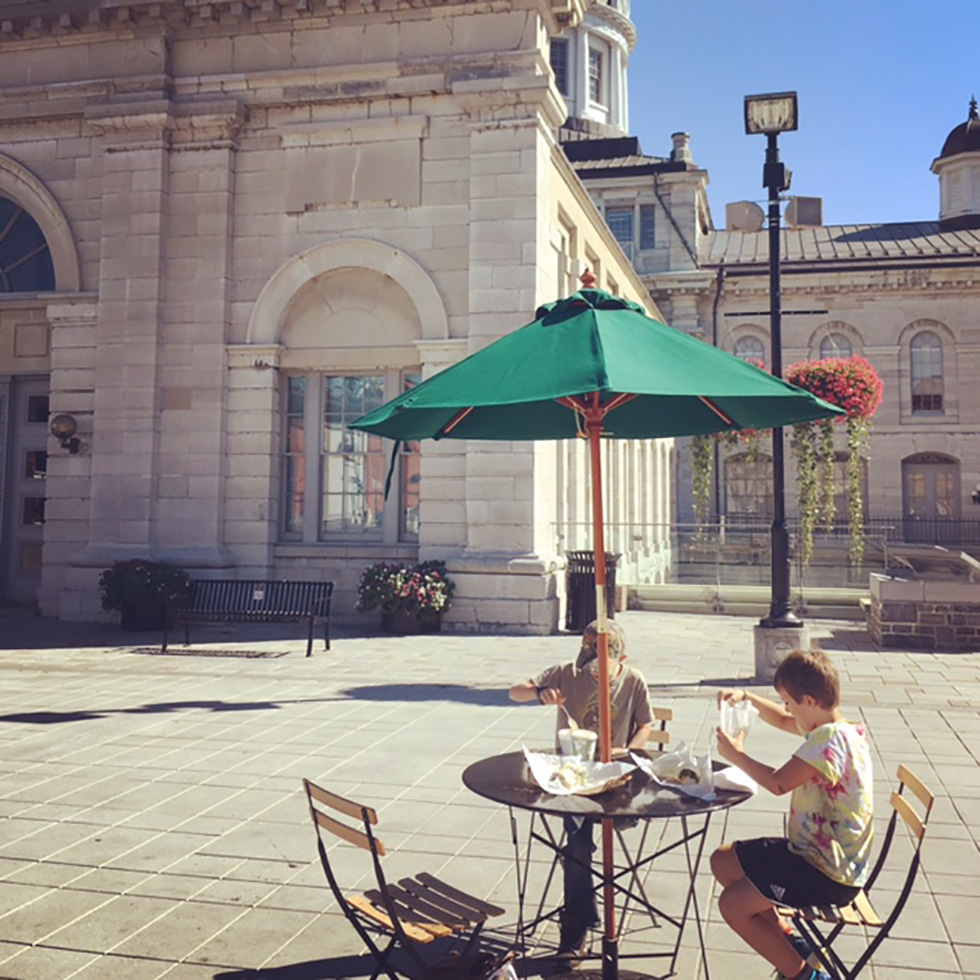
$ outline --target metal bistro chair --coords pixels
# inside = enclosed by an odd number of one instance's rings
[[[401,977],[430,978],[451,976],[455,980],[477,974],[487,957],[480,957],[478,939],[486,918],[503,914],[504,910],[457,889],[430,874],[420,873],[391,885],[386,879],[380,863],[386,852],[383,843],[372,832],[378,820],[376,811],[324,789],[305,779],[304,785],[317,835],[318,852],[324,872],[340,908],[374,956],[377,966],[370,980],[375,980],[383,973],[393,980]],[[332,868],[324,840],[325,833],[332,835],[370,852],[377,887],[366,889],[362,894],[344,894]],[[446,939],[469,931],[469,936],[461,953],[430,963],[421,950],[438,939]],[[398,949],[402,949],[415,966],[412,973],[399,972],[391,962],[391,956]],[[352,825],[324,812],[327,808],[358,822]]]
[[[912,891],[920,863],[920,853],[935,795],[904,765],[898,767],[899,788],[890,796],[892,810],[880,852],[865,887],[853,901],[845,906],[824,906],[799,909],[776,907],[779,914],[790,919],[815,952],[824,967],[835,980],[852,980],[860,973],[889,934],[902,911]],[[887,917],[883,920],[872,904],[869,893],[885,864],[892,845],[899,816],[905,825],[912,842],[912,856],[900,894]],[[860,956],[850,968],[832,946],[845,927],[860,927],[877,933]],[[918,813],[909,797],[903,792],[907,789],[922,807]]]

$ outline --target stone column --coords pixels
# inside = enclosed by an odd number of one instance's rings
[[[156,493],[161,331],[162,270],[169,188],[168,144],[172,118],[169,100],[93,107],[85,114],[103,138],[101,237],[94,379],[91,495],[89,513],[89,546],[78,560],[99,567],[116,558],[152,554],[152,505]]]
[[[93,296],[75,299],[65,298],[48,304],[47,312],[51,341],[50,405],[53,413],[70,413],[77,421],[78,452],[73,454],[59,448],[48,454],[42,576],[38,599],[41,614],[67,620],[93,619],[99,608],[92,569],[73,566],[74,557],[88,544],[95,393],[94,389],[97,325],[97,302]]]
[[[228,414],[226,386],[226,341],[229,329],[229,291],[235,185],[236,136],[244,119],[238,101],[233,101],[195,104],[192,112],[180,111],[171,138],[168,231],[163,265],[164,343],[159,356],[159,434],[156,484],[151,513],[153,546],[165,557],[186,567],[223,567],[232,563],[224,547],[224,471]]]

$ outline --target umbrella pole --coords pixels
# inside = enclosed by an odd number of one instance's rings
[[[611,711],[610,694],[608,624],[606,604],[606,576],[600,435],[601,437],[603,413],[596,404],[586,415],[590,446],[594,545],[594,568],[596,588],[598,677],[599,693],[599,736],[600,758],[602,762],[611,762]],[[614,868],[613,855],[613,824],[611,819],[602,819],[601,826],[603,880],[603,914],[604,930],[602,948],[602,980],[618,980],[618,943],[613,883]]]

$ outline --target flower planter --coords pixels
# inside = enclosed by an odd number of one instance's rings
[[[162,599],[155,597],[146,597],[124,604],[121,608],[121,625],[123,629],[134,631],[163,630],[166,607]]]
[[[426,613],[417,615],[403,609],[388,613],[382,613],[381,620],[381,627],[384,632],[394,635],[415,635],[439,632],[441,628],[441,613]]]

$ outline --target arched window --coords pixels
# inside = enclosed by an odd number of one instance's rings
[[[842,333],[835,332],[829,334],[821,340],[819,350],[819,356],[821,359],[828,358],[850,358],[853,354],[853,347],[851,341]]]
[[[761,340],[753,336],[745,336],[737,340],[734,347],[734,356],[749,362],[757,362],[762,365],[765,361],[765,347]]]
[[[54,291],[55,287],[54,269],[48,245],[38,224],[18,203],[0,196],[0,293]]]
[[[937,334],[928,330],[917,333],[912,339],[910,345],[910,368],[912,413],[943,413],[943,359],[942,342]]]

